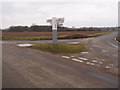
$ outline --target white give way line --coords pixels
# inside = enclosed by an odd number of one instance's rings
[[[82,64],[83,60],[87,61],[85,60],[89,60],[88,59],[80,57],[79,58],[79,59],[72,58],[74,59],[71,60],[79,62],[81,62]],[[66,56],[62,56],[62,58],[69,59],[71,57]],[[79,60],[80,59],[82,60]]]
[[[80,60],[74,58],[71,60],[79,62],[83,63],[82,62],[84,61]]]
[[[69,59],[71,57],[65,56],[61,56],[64,58]]]

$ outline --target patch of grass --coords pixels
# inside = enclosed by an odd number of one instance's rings
[[[79,53],[85,51],[86,51],[85,45],[83,44],[62,44],[64,43],[58,44],[52,44],[48,43],[46,44],[33,44],[35,45],[28,47],[30,48],[39,50],[44,51],[55,53],[59,53],[70,54]]]
[[[50,40],[52,38],[50,37],[2,37],[2,40]]]
[[[0,37],[0,40],[2,40],[2,37]]]
[[[110,32],[100,32],[102,33],[98,33],[89,35],[89,37],[94,37],[103,36],[101,35],[112,33]]]
[[[119,42],[120,42],[120,36],[115,39]]]

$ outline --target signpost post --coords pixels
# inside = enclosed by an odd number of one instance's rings
[[[64,18],[59,18],[53,17],[52,19],[48,19],[47,22],[48,24],[49,22],[52,26],[52,42],[53,44],[57,44],[57,26],[63,23],[64,22]]]

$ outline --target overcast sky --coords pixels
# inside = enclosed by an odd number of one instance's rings
[[[6,28],[10,26],[16,26],[18,25],[27,26],[25,25],[30,26],[33,24],[40,25],[49,25],[49,23],[46,23],[46,19],[49,19],[53,17],[64,17],[65,19],[64,26],[66,26],[73,27],[71,26],[80,27],[86,27],[93,26],[91,27],[97,26],[101,27],[108,26],[117,26],[118,22],[118,1],[120,0],[17,0],[4,0],[4,2],[1,0],[0,7],[0,11],[1,13],[0,18],[2,22],[2,26],[0,26],[0,28]],[[2,14],[2,18],[1,16]],[[0,23],[1,25],[1,21]]]

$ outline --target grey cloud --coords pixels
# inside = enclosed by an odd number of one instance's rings
[[[69,2],[66,0],[64,1],[66,2],[40,2],[42,3],[34,2],[33,3],[27,2],[25,3],[19,2],[3,3],[3,23],[3,28],[13,25],[31,25],[32,23],[41,24],[47,24],[45,20],[54,16],[59,17],[65,17],[65,21],[64,25],[66,26],[70,26],[70,27],[74,26],[78,27],[83,26],[116,26],[117,22],[117,3],[113,1],[116,1],[114,0],[109,0],[110,2],[107,3],[108,0],[90,0],[91,1],[85,0],[80,0],[75,2],[75,0],[71,0],[71,2]]]

